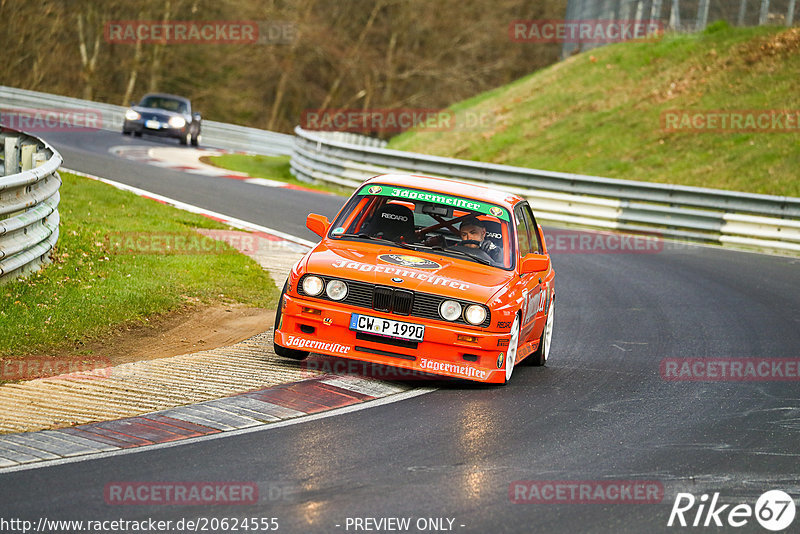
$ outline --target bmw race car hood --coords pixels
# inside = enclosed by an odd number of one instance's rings
[[[513,271],[508,271],[468,260],[388,246],[358,244],[358,248],[348,246],[348,242],[338,243],[322,242],[306,258],[305,271],[309,273],[395,287],[485,303],[514,276]]]

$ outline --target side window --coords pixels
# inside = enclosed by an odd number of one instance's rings
[[[531,251],[533,252],[542,253],[542,247],[539,238],[538,228],[529,205],[525,203],[522,207],[523,214],[527,225],[528,225],[531,242]]]
[[[519,257],[521,258],[532,252],[532,250],[527,221],[526,219],[526,215],[521,206],[517,206],[514,210],[516,225],[516,230],[518,242]]]

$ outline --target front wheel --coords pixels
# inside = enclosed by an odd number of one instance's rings
[[[191,140],[191,145],[195,147],[198,147],[201,141],[202,137],[200,133],[197,133],[197,135],[193,136]]]
[[[310,352],[287,348],[279,345],[273,341],[274,352],[279,356],[296,360],[303,360],[307,358]],[[288,282],[284,286],[281,293],[276,313],[274,330],[280,329],[283,304]]]
[[[549,354],[552,338],[554,318],[554,299],[550,305],[544,328],[537,351],[532,354],[529,358],[531,365],[536,366],[543,366],[546,364]]]
[[[517,313],[513,322],[511,329],[511,336],[505,358],[505,385],[509,382],[513,372],[517,355],[519,343],[520,325],[520,317]]]

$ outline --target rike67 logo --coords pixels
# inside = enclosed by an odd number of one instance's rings
[[[666,526],[697,527],[721,527],[725,526],[737,528],[747,525],[754,517],[763,528],[772,531],[781,531],[789,527],[795,518],[796,506],[791,496],[782,490],[771,490],[762,494],[757,500],[754,507],[744,503],[734,505],[726,504],[718,504],[720,493],[714,493],[709,503],[709,494],[704,494],[698,499],[691,493],[678,493],[675,500]]]

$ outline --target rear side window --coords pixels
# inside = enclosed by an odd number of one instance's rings
[[[521,205],[514,208],[516,223],[516,229],[518,246],[520,257],[521,258],[532,252],[531,240],[526,215]]]
[[[521,207],[523,215],[525,219],[528,228],[531,246],[531,252],[537,253],[541,253],[543,249],[539,240],[538,227],[532,213],[531,207],[527,204],[523,204]]]

